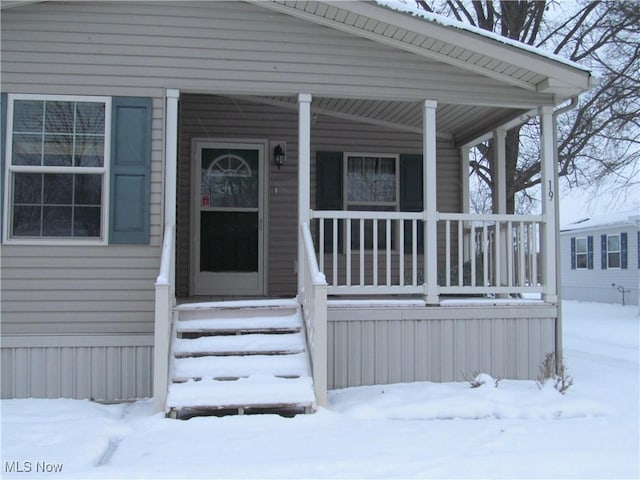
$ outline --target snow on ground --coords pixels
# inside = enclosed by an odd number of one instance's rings
[[[639,326],[638,307],[564,302],[565,362],[576,382],[563,397],[548,384],[541,390],[532,382],[501,380],[496,389],[494,380],[483,375],[484,385],[471,389],[467,383],[420,383],[347,389],[330,392],[329,406],[316,414],[285,418],[273,415],[197,418],[186,421],[169,420],[151,412],[151,401],[106,406],[78,400],[2,400],[2,478],[474,478],[639,478]]]

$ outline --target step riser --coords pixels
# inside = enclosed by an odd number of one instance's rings
[[[245,328],[241,329],[216,329],[197,331],[178,331],[177,334],[178,338],[187,339],[193,339],[202,337],[219,336],[229,336],[253,334],[267,334],[272,335],[287,334],[300,333],[301,329],[297,328],[285,329],[276,328],[272,329],[248,329]]]

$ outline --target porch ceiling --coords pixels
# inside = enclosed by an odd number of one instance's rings
[[[313,97],[312,114],[332,116],[422,134],[422,103],[384,100]],[[490,107],[447,104],[439,103],[436,114],[437,130],[439,138],[454,140],[456,145],[461,145],[490,131],[526,113],[524,110]],[[297,96],[255,96],[250,98],[256,102],[292,109],[297,109]]]

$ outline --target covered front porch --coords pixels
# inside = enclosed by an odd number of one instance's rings
[[[544,211],[536,215],[510,215],[506,213],[504,174],[498,186],[498,203],[490,215],[469,214],[468,151],[475,143],[492,135],[499,145],[506,129],[521,119],[508,114],[509,121],[467,141],[457,146],[455,138],[471,138],[460,133],[437,131],[438,119],[452,118],[449,107],[430,100],[410,103],[369,100],[333,100],[336,110],[330,110],[331,99],[318,98],[316,108],[311,94],[285,97],[193,97],[178,108],[179,91],[167,91],[167,133],[173,132],[189,114],[185,106],[212,99],[211,117],[224,105],[232,105],[246,117],[249,104],[255,106],[254,121],[260,122],[260,109],[277,109],[283,117],[294,117],[298,135],[285,141],[272,142],[274,135],[265,131],[267,150],[275,143],[286,145],[287,166],[296,178],[297,221],[291,217],[288,204],[288,219],[296,226],[297,240],[277,252],[274,229],[266,232],[264,249],[273,259],[289,252],[297,286],[295,290],[303,315],[317,404],[325,404],[327,389],[368,383],[425,380],[455,380],[482,366],[498,376],[529,378],[535,374],[530,367],[543,355],[560,347],[556,343],[555,219],[556,215],[553,161],[553,110],[544,106],[538,112],[542,120],[543,184]],[[397,185],[410,181],[419,187],[411,192],[403,190],[397,195],[414,196],[389,209],[349,209],[345,202],[337,209],[328,209],[318,193],[332,178],[320,176],[328,142],[319,118],[372,126],[381,131],[394,129],[418,139],[421,151],[396,156]],[[172,323],[167,321],[175,304],[177,284],[185,267],[180,240],[180,187],[172,173],[181,169],[168,163],[166,190],[176,192],[167,198],[166,224],[161,271],[156,287],[156,383],[165,392]],[[380,112],[385,103],[420,111],[421,127],[383,121],[384,114],[343,117],[346,108]],[[283,175],[279,167],[265,176],[268,211],[266,224],[273,228],[284,218],[276,210],[276,197],[282,193]],[[361,156],[407,150],[392,143],[362,152],[366,139],[357,146]],[[350,154],[330,151],[343,175],[348,175]],[[167,160],[178,156],[178,133],[167,136]],[[504,164],[504,148],[496,148],[498,164]],[[234,138],[246,138],[246,129],[236,127]],[[443,174],[443,156],[449,169],[457,174]],[[522,348],[509,351],[510,339]],[[453,192],[450,201],[438,190]],[[235,122],[223,108],[226,121]],[[223,130],[219,137],[229,138],[230,134]],[[270,155],[265,155],[265,163],[271,163]],[[348,184],[340,179],[340,190]]]

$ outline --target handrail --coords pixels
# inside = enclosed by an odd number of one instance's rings
[[[328,353],[327,334],[327,294],[328,286],[324,274],[319,270],[310,229],[308,223],[304,222],[300,225],[300,231],[304,253],[300,258],[304,261],[299,267],[299,274],[302,278],[302,287],[299,293],[299,299],[302,309],[306,333],[306,337],[311,365],[316,401],[318,405],[323,406],[327,404],[327,357]]]
[[[170,343],[172,328],[172,311],[175,304],[175,283],[174,279],[175,265],[175,226],[169,223],[165,228],[159,273],[155,283],[155,308],[154,331],[154,374],[153,378],[154,408],[156,412],[163,412],[166,407],[166,399],[168,386],[169,368]]]
[[[303,223],[301,227],[305,248],[306,257],[310,267],[310,272],[313,284],[314,285],[327,285],[326,277],[320,270],[318,265],[310,229],[308,223]]]
[[[156,279],[156,285],[169,285],[169,278],[171,267],[173,253],[174,233],[175,228],[172,224],[165,227],[164,237],[161,256],[161,260],[159,274]]]

